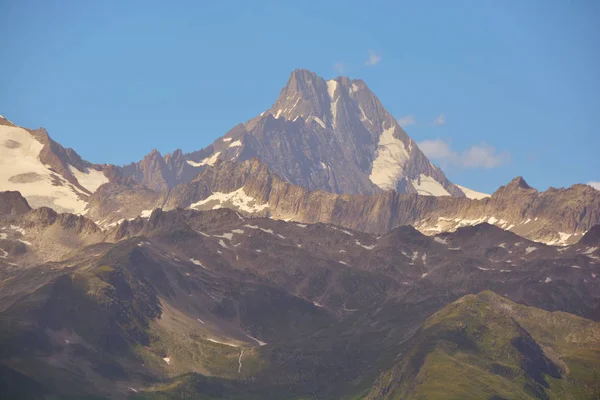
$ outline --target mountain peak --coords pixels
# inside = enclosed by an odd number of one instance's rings
[[[316,73],[308,70],[299,68],[292,71],[289,78],[287,86],[294,83],[303,82],[308,82],[316,80],[318,77]]]
[[[526,182],[522,176],[519,176],[515,178],[508,184],[508,186],[513,187],[517,187],[523,189],[531,189],[531,186]]]

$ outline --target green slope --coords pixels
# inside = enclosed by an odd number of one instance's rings
[[[547,312],[536,308],[521,306],[487,290],[477,295],[468,295],[445,307],[427,320],[422,330],[414,339],[411,347],[396,366],[380,376],[367,399],[495,399],[597,399],[600,394],[600,324],[562,312]]]

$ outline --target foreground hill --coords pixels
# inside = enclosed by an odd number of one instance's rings
[[[600,324],[562,312],[551,313],[537,308],[523,306],[490,292],[483,292],[477,295],[468,295],[443,308],[428,319],[405,352],[397,357],[401,359],[395,367],[381,375],[367,399],[558,399],[596,399],[600,394]]]
[[[104,230],[85,217],[58,213],[46,208],[33,209],[15,192],[0,195],[0,346],[0,391],[5,398],[39,398],[46,395],[115,398],[158,396],[177,398],[201,395],[205,398],[265,398],[267,393],[283,399],[317,398],[323,399],[367,396],[380,371],[392,368],[416,341],[427,318],[458,298],[488,289],[517,302],[545,310],[567,312],[600,321],[600,240],[597,229],[591,229],[578,244],[559,248],[533,242],[486,223],[435,236],[426,236],[409,226],[398,227],[381,236],[323,224],[308,224],[247,217],[229,209],[153,211],[147,219],[139,217]]]

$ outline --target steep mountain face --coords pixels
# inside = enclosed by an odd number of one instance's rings
[[[74,150],[64,148],[59,144],[51,139],[45,129],[30,130],[19,127],[0,116],[0,189],[19,191],[27,200],[32,207],[48,206],[60,212],[80,213],[84,211],[88,198],[99,186],[113,178],[117,172],[114,167],[107,165],[95,165],[83,160]]]
[[[190,182],[161,192],[135,190],[135,186],[108,184],[92,196],[88,215],[105,226],[142,215],[148,216],[154,208],[172,209],[185,208],[204,210],[227,207],[246,215],[261,216],[310,223],[325,222],[363,231],[382,234],[399,225],[412,225],[422,232],[430,235],[486,222],[500,227],[532,240],[557,245],[576,243],[592,226],[600,223],[600,192],[587,185],[575,185],[567,189],[550,189],[542,193],[532,188],[520,177],[500,188],[490,197],[479,200],[446,196],[442,197],[410,195],[391,192],[368,195],[341,195],[319,191],[313,191],[289,183],[272,172],[265,164],[255,159],[241,163],[219,162],[212,167],[207,167]]]
[[[121,175],[132,178],[143,185],[153,190],[158,191],[167,189],[181,183],[185,183],[191,180],[199,171],[198,167],[192,166],[185,158],[181,150],[163,156],[155,149],[139,162],[130,164],[121,168]]]
[[[218,160],[244,161],[256,157],[268,166],[271,170],[291,183],[313,190],[320,189],[335,193],[369,194],[392,190],[402,193],[417,193],[436,196],[481,196],[468,190],[464,190],[448,181],[443,172],[429,161],[397,122],[387,111],[363,81],[340,77],[327,81],[311,72],[299,69],[294,71],[273,106],[259,116],[235,128],[203,150],[170,159],[160,157],[154,152],[138,163],[124,168],[123,173],[156,190],[186,182],[191,176],[190,167],[197,168],[213,164]],[[182,156],[187,160],[188,167],[182,168]]]

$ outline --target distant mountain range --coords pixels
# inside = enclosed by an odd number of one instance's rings
[[[60,211],[84,214],[103,227],[140,216],[149,216],[153,209],[232,207],[243,213],[302,222],[327,222],[365,231],[382,233],[398,225],[410,224],[427,234],[454,230],[458,227],[488,222],[533,240],[558,245],[573,243],[595,224],[600,223],[600,192],[586,185],[576,185],[568,189],[553,189],[540,193],[528,186],[521,177],[496,192],[493,197],[451,184],[440,169],[432,165],[363,82],[342,77],[327,81],[306,70],[295,70],[272,108],[244,124],[237,126],[205,149],[186,154],[178,150],[163,157],[156,149],[140,161],[123,167],[91,164],[81,159],[77,153],[51,140],[45,130],[32,131],[14,125],[5,119],[0,119],[0,131],[6,138],[3,152],[5,165],[0,189],[20,191],[33,206],[48,206]]]
[[[488,195],[453,184],[429,161],[363,82],[341,77],[327,81],[306,70],[295,70],[271,109],[234,128],[205,149],[186,154],[179,150],[164,156],[155,150],[138,162],[123,166],[90,163],[52,140],[44,129],[29,130],[0,117],[0,398],[13,399],[345,399],[597,399],[600,392],[600,191],[586,185],[537,192],[520,176]]]

